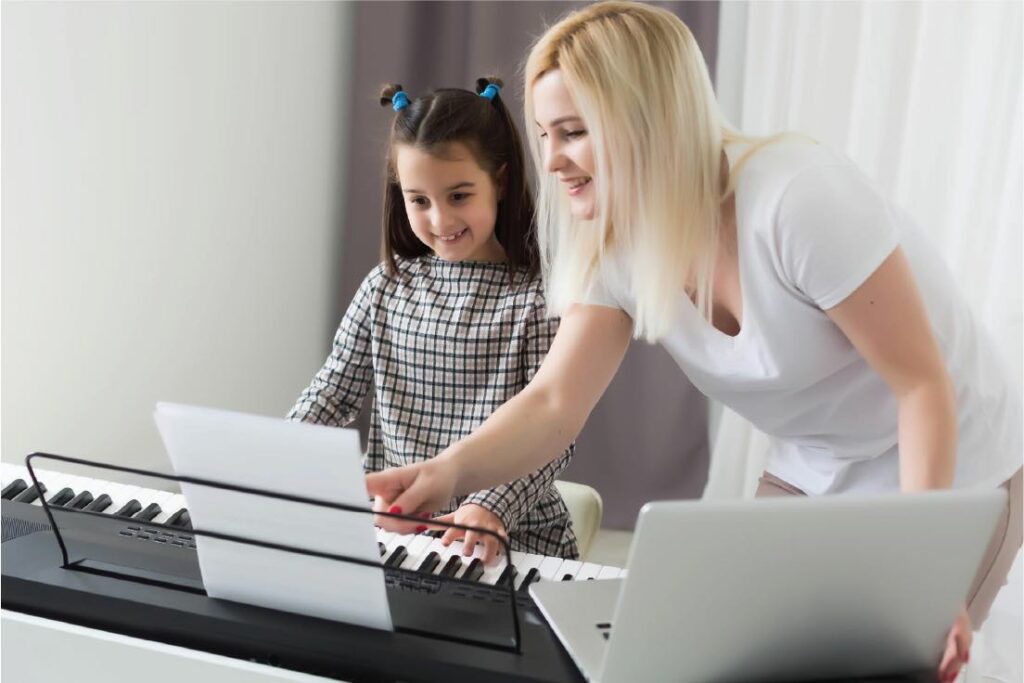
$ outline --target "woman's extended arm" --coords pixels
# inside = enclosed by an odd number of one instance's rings
[[[843,301],[826,312],[871,366],[881,375],[898,399],[898,430],[901,489],[909,491],[951,487],[954,475],[957,440],[957,414],[954,393],[944,360],[934,336],[908,262],[901,248],[897,248],[857,290]]]
[[[428,461],[367,475],[367,491],[377,499],[377,509],[400,509],[403,513],[432,512],[444,506],[452,497],[487,488],[525,476],[562,454],[581,429],[620,365],[632,335],[632,319],[621,310],[597,305],[574,305],[563,315],[558,332],[542,365],[526,388],[499,408],[469,436],[453,444],[438,456]],[[407,527],[378,519],[380,525],[397,530]]]

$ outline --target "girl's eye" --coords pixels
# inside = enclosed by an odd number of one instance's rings
[[[425,197],[414,197],[410,199],[410,203],[419,206],[424,206],[428,203]]]
[[[454,193],[452,196],[452,200],[456,202],[460,202],[466,199],[471,196],[469,193]]]

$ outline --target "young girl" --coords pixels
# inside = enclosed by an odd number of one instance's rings
[[[661,343],[698,388],[744,416],[771,437],[772,447],[758,495],[804,495],[1001,486],[1009,490],[1008,503],[939,664],[940,678],[951,681],[968,655],[971,622],[981,624],[1021,545],[1022,439],[1020,399],[938,253],[908,215],[889,203],[850,161],[820,145],[792,137],[752,142],[726,128],[700,51],[686,26],[667,10],[632,2],[602,2],[574,12],[548,30],[533,47],[526,66],[526,120],[538,127],[533,150],[541,182],[538,225],[551,308],[563,318],[546,360],[531,383],[472,433],[428,462],[367,476],[368,490],[410,511],[431,510],[441,499],[534,469],[577,434],[617,369],[633,334]]]
[[[423,461],[469,433],[496,408],[524,388],[543,360],[559,323],[547,316],[538,266],[533,200],[526,182],[521,140],[500,94],[501,80],[478,79],[476,94],[463,89],[441,89],[412,101],[398,85],[384,87],[380,102],[395,112],[390,134],[383,213],[382,262],[365,278],[337,331],[330,356],[289,413],[289,418],[341,427],[354,420],[371,385],[375,391],[365,468],[369,472]],[[450,500],[440,520],[489,529],[509,538],[512,549],[572,559],[579,555],[567,508],[553,484],[574,453],[571,443],[561,454],[548,453],[543,466],[522,479]],[[468,531],[465,536],[465,555],[483,543],[485,562],[495,556],[499,543],[491,536]],[[446,545],[463,536],[463,532],[450,528],[441,539]]]

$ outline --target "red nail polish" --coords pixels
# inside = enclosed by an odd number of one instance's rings
[[[389,508],[388,512],[392,514],[401,514],[402,510],[400,506],[394,505]]]
[[[417,533],[421,533],[427,530],[429,528],[425,525],[418,525],[415,530]]]
[[[430,517],[430,513],[428,512],[422,512],[418,515],[422,518],[427,519]]]

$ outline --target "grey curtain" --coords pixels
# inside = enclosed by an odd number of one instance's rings
[[[337,308],[329,313],[338,321],[363,278],[378,261],[383,160],[390,112],[379,105],[378,92],[384,82],[400,82],[412,96],[437,87],[472,88],[477,77],[495,73],[506,82],[502,95],[517,116],[525,136],[533,129],[522,124],[522,66],[531,43],[562,15],[587,3],[563,2],[362,2],[356,6],[351,82],[349,148],[347,158],[346,207],[342,229]],[[661,348],[634,341],[615,380],[593,412],[577,443],[576,457],[563,478],[593,485],[605,501],[604,527],[631,529],[641,504],[652,499],[699,497],[706,480],[708,462],[707,403]],[[671,2],[658,4],[675,12],[692,29],[714,74],[719,12],[718,2]],[[361,427],[364,432],[368,410],[364,410]]]

